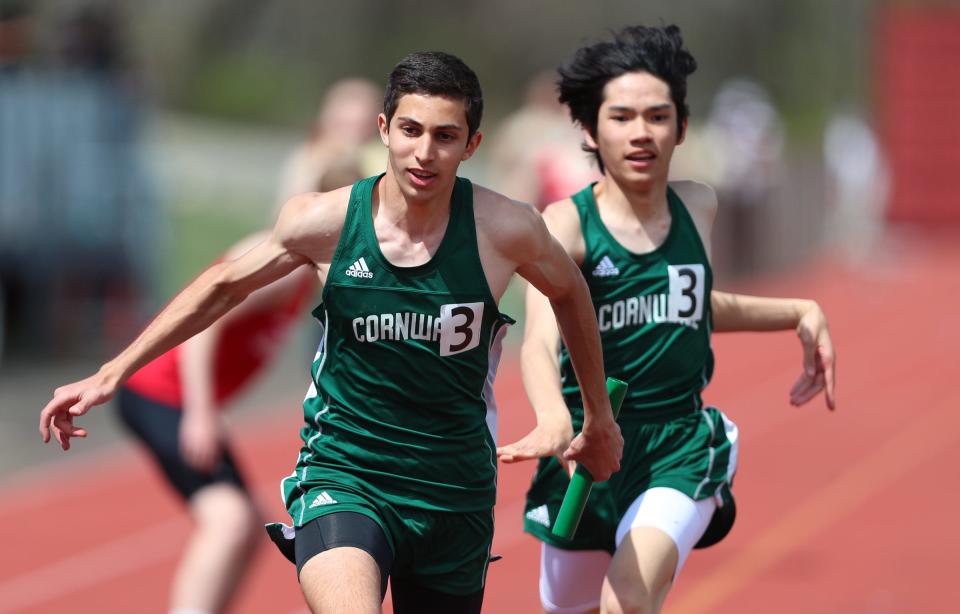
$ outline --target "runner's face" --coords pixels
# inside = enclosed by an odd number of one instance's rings
[[[585,137],[589,145],[598,149],[607,173],[628,183],[646,184],[666,179],[673,150],[682,140],[677,133],[676,108],[672,101],[668,84],[647,72],[630,72],[609,81],[604,88],[604,98],[599,110],[596,139],[585,130]]]
[[[379,114],[380,137],[389,150],[389,164],[401,189],[408,197],[417,198],[429,197],[451,186],[460,163],[470,158],[480,143],[481,137],[479,131],[469,138],[464,101],[450,97],[415,94],[406,94],[400,98],[392,119],[388,126],[385,115]]]

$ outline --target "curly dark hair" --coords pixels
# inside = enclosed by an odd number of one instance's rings
[[[560,77],[557,84],[560,102],[568,106],[572,119],[596,138],[599,109],[603,101],[604,87],[608,82],[629,72],[647,72],[666,82],[677,111],[678,134],[682,134],[683,124],[690,114],[686,101],[687,77],[697,69],[696,61],[684,45],[679,26],[669,25],[662,27],[630,26],[613,35],[613,40],[599,42],[577,49],[572,61],[558,69]],[[583,149],[594,154],[602,172],[604,167],[598,152],[584,144]]]
[[[462,100],[465,106],[469,138],[479,129],[483,108],[483,97],[479,81],[475,73],[460,59],[454,55],[442,52],[416,52],[405,56],[393,69],[388,78],[383,111],[388,123],[391,121],[401,97],[407,94],[419,94],[447,96]]]

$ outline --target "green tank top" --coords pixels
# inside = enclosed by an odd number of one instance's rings
[[[615,240],[599,217],[592,184],[572,197],[578,211],[585,244],[585,254],[581,269],[590,289],[600,331],[606,375],[626,381],[630,386],[620,414],[620,422],[657,420],[700,409],[702,405],[701,392],[711,379],[714,363],[710,341],[712,272],[699,234],[683,203],[673,190],[668,187],[668,203],[672,224],[662,245],[649,253],[637,254],[629,251]],[[562,347],[560,359],[563,394],[578,424],[582,421],[582,401],[567,349]]]
[[[352,189],[343,230],[330,267],[320,304],[313,313],[323,326],[323,336],[313,368],[313,384],[304,402],[305,426],[301,433],[307,449],[301,461],[319,472],[395,505],[446,511],[474,511],[492,508],[495,500],[496,467],[495,442],[486,424],[486,413],[494,403],[492,386],[503,336],[512,320],[501,314],[486,281],[478,251],[471,182],[457,177],[451,201],[451,211],[444,237],[430,262],[412,267],[393,266],[382,254],[373,227],[371,194],[381,176],[358,181]]]

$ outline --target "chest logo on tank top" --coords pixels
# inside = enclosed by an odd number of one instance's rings
[[[394,312],[375,314],[354,318],[351,324],[355,340],[362,343],[391,342],[404,342],[408,340],[425,341],[438,344],[439,356],[452,356],[475,348],[479,345],[484,306],[483,301],[473,303],[445,304],[440,306],[439,315],[410,312]]]
[[[633,326],[668,323],[686,326],[696,330],[703,316],[703,306],[705,290],[705,270],[703,264],[667,265],[668,285],[668,292],[629,297],[600,305],[597,310],[599,329],[601,333]]]
[[[368,279],[373,277],[373,273],[369,269],[364,257],[361,257],[356,261],[345,271],[346,275],[357,278],[366,278]]]
[[[609,256],[605,255],[594,269],[592,273],[593,277],[610,277],[620,275],[620,270],[612,261]]]

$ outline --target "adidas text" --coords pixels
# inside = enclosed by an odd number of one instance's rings
[[[363,257],[361,257],[355,262],[345,271],[348,276],[359,278],[372,278],[373,274],[369,269]]]

